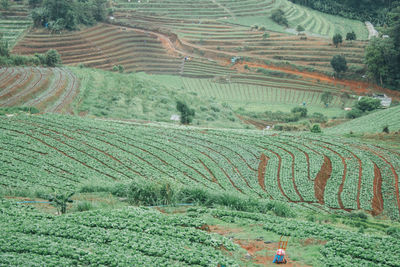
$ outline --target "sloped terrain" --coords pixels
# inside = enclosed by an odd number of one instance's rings
[[[175,184],[188,185],[195,184],[211,191],[229,192],[256,197],[314,205],[323,205],[329,208],[349,211],[363,209],[375,214],[385,213],[394,218],[399,218],[400,210],[399,187],[399,155],[381,148],[369,146],[346,139],[324,137],[313,135],[270,135],[262,136],[257,132],[241,130],[204,130],[192,128],[174,128],[157,125],[120,123],[76,118],[67,116],[47,115],[45,116],[19,116],[0,119],[1,137],[2,185],[17,188],[74,188],[88,182],[102,183],[127,182],[137,179],[143,179],[155,182],[163,179],[172,180]]]
[[[38,108],[40,111],[51,112],[70,112],[69,106],[78,92],[79,82],[71,71],[65,68],[52,68],[30,67],[9,67],[9,68],[0,68],[0,106],[8,107],[13,106],[30,106]]]

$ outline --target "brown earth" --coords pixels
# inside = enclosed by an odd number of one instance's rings
[[[261,188],[265,191],[265,180],[264,180],[266,168],[269,158],[263,153],[262,152],[260,159],[260,161],[258,169],[258,181]]]
[[[330,159],[326,156],[324,154],[324,162],[320,170],[315,179],[314,184],[314,188],[315,196],[320,204],[324,206],[324,192],[326,184],[331,175],[332,171],[332,163]]]
[[[374,187],[373,185],[374,196],[372,200],[372,209],[373,209],[372,213],[374,216],[378,215],[382,213],[384,207],[383,206],[382,186],[382,181],[381,172],[375,162],[374,164],[374,176],[375,174],[374,181]]]

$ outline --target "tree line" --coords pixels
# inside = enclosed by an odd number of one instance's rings
[[[338,15],[343,17],[365,21],[369,21],[376,25],[383,25],[387,23],[388,19],[387,15],[389,11],[392,7],[396,5],[396,1],[390,0],[288,0],[294,3],[303,5],[322,12],[334,15]]]
[[[59,31],[63,29],[72,30],[76,30],[78,24],[93,25],[97,22],[106,20],[107,15],[109,11],[107,9],[107,0],[29,0],[29,4],[33,9],[31,14],[35,27],[46,27],[54,31]]]

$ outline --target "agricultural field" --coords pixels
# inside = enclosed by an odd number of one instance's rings
[[[352,132],[356,134],[369,133],[381,133],[384,127],[388,126],[390,132],[395,132],[400,130],[400,106],[395,106],[397,107],[389,108],[384,110],[376,111],[360,118],[355,119],[331,128],[325,130],[330,134],[342,134]]]
[[[216,1],[206,0],[196,1],[195,3],[183,0],[177,1],[167,1],[153,0],[136,2],[138,1],[128,2],[124,0],[118,0],[114,7],[116,12],[123,13],[135,12],[141,15],[165,18],[173,18],[177,20],[182,20],[186,19],[202,21],[207,20],[214,20],[227,21],[238,24],[249,26],[249,21],[272,30],[277,29],[284,30],[275,23],[268,19],[273,9],[281,8],[285,13],[291,28],[296,28],[297,25],[302,25],[308,32],[317,34],[323,36],[331,37],[336,33],[340,33],[344,35],[348,32],[355,31],[361,40],[365,40],[368,36],[368,32],[363,22],[335,17],[298,5],[296,5],[286,0],[279,0],[275,1],[267,0],[248,0],[244,1],[222,0]]]
[[[399,153],[341,138],[333,138],[310,134],[296,135],[283,134],[279,135],[261,135],[259,131],[239,130],[213,130],[145,124],[114,122],[56,115],[44,115],[42,116],[18,116],[0,119],[2,151],[1,158],[3,163],[1,171],[3,175],[0,183],[4,186],[19,188],[23,187],[36,188],[68,188],[72,190],[85,183],[102,183],[127,182],[137,179],[142,179],[155,182],[161,179],[185,186],[196,184],[204,189],[223,192],[233,192],[247,196],[314,205],[323,205],[328,208],[347,211],[363,209],[376,215],[381,214],[396,219],[400,217],[399,180]]]
[[[0,8],[0,33],[5,41],[7,41],[10,47],[13,47],[19,39],[27,30],[32,24],[32,23],[27,6],[23,4],[18,4],[15,2],[13,2],[7,11]]]
[[[35,53],[43,53],[50,49],[56,49],[61,55],[63,63],[69,65],[78,65],[108,70],[112,70],[113,66],[122,65],[126,71],[145,71],[151,73],[174,74],[179,72],[182,60],[167,54],[162,44],[158,39],[156,35],[145,32],[124,27],[102,24],[81,31],[59,34],[51,34],[45,31],[37,31],[29,32],[24,38],[13,50],[14,53],[26,55],[31,55]]]
[[[79,81],[73,73],[69,69],[63,68],[21,67],[0,68],[0,107],[23,106],[37,107],[41,112],[70,112],[69,106],[78,92],[79,85]]]

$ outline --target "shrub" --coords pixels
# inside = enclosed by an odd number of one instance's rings
[[[83,201],[79,202],[76,208],[79,212],[88,211],[94,208],[93,207],[93,206],[91,202],[86,201]]]
[[[295,113],[299,113],[300,115],[300,117],[307,117],[307,108],[303,107],[296,107],[292,109],[291,112],[297,114]]]
[[[193,118],[195,115],[195,111],[194,109],[190,109],[187,104],[181,101],[177,101],[177,105],[176,106],[177,110],[181,113],[181,117],[180,120],[182,124],[189,124],[192,122]]]
[[[286,17],[284,16],[284,12],[280,9],[277,9],[273,10],[271,15],[271,19],[278,24],[281,25],[288,27],[288,21]]]
[[[338,33],[334,35],[332,39],[333,43],[336,47],[337,48],[339,44],[341,44],[343,41],[342,35]]]
[[[296,30],[297,32],[301,32],[305,31],[305,28],[301,25],[297,25]]]
[[[310,117],[310,121],[314,123],[323,123],[327,122],[327,117],[322,114],[323,113],[313,113]]]
[[[356,104],[356,108],[364,112],[367,111],[372,111],[380,107],[381,103],[382,102],[378,99],[376,99],[369,97],[362,97]]]
[[[311,129],[310,131],[313,133],[320,133],[322,132],[321,128],[319,124],[314,124]]]
[[[363,113],[360,109],[356,108],[354,108],[346,114],[346,118],[353,119],[360,117],[364,114]]]
[[[47,66],[52,67],[54,67],[60,64],[61,64],[61,57],[59,53],[54,49],[49,49],[45,54],[46,62]]]

